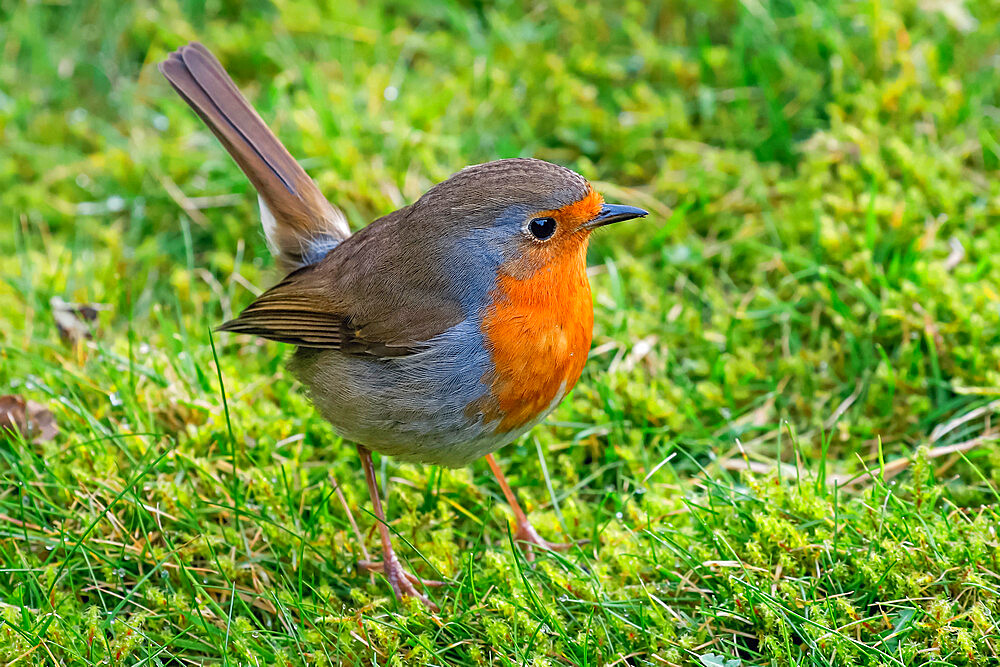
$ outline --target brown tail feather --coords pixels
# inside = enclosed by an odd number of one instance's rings
[[[194,42],[180,48],[159,64],[159,69],[181,96],[205,122],[254,185],[267,209],[261,212],[269,245],[277,260],[288,270],[316,261],[329,249],[350,234],[344,215],[328,202],[311,179],[285,148],[239,91],[218,60],[201,44]]]

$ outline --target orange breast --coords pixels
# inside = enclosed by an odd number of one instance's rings
[[[586,274],[586,238],[524,279],[501,273],[492,295],[493,303],[484,318],[482,326],[495,368],[483,379],[491,389],[487,400],[469,405],[470,412],[483,413],[486,424],[499,419],[496,432],[509,432],[530,423],[550,407],[560,391],[568,392],[579,379],[590,348],[593,323],[593,309],[589,284]]]

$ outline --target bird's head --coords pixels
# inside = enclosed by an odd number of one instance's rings
[[[647,215],[647,211],[631,206],[607,204],[586,179],[572,170],[540,160],[519,158],[501,160],[468,167],[428,191],[414,207],[423,214],[419,217],[440,228],[439,233],[455,240],[454,252],[468,260],[474,260],[485,253],[495,257],[498,272],[519,279],[527,278],[545,268],[583,259],[590,234],[598,227]]]

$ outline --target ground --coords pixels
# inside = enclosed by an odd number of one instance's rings
[[[548,2],[238,3],[213,0],[205,10],[196,2],[1,3],[0,22],[0,394],[18,394],[58,425],[0,437],[0,663],[63,664],[915,665],[998,664],[1000,599],[998,524],[1000,362],[1000,6],[973,1]],[[551,418],[498,455],[541,534],[554,541],[590,540],[565,554],[544,553],[530,565],[511,542],[511,515],[484,461],[457,471],[376,461],[398,550],[418,574],[452,583],[431,593],[442,612],[394,601],[385,579],[360,574],[355,563],[380,549],[356,452],[319,418],[284,365],[288,347],[210,331],[278,278],[259,229],[255,197],[243,175],[153,67],[171,49],[194,38],[211,46],[286,144],[357,227],[408,202],[465,164],[528,155],[570,166],[590,178],[610,201],[643,206],[651,216],[601,231],[590,249],[596,336],[583,379]],[[101,305],[94,322],[52,300]]]

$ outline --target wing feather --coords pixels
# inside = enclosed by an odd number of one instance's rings
[[[263,294],[236,318],[221,325],[217,330],[259,336],[267,339],[308,348],[339,350],[349,354],[380,357],[392,357],[405,356],[420,351],[424,346],[418,341],[396,341],[378,340],[384,336],[366,337],[362,331],[363,327],[353,326],[349,305],[331,297],[335,292],[325,287],[321,272],[310,266],[293,273],[280,283]]]

